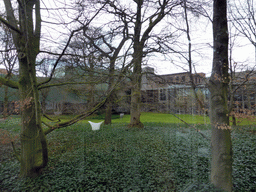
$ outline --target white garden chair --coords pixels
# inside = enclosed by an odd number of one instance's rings
[[[100,130],[100,127],[101,125],[104,121],[97,123],[93,123],[95,122],[88,121],[90,124],[92,128],[92,130]]]
[[[122,119],[124,115],[124,113],[120,113],[120,119]]]

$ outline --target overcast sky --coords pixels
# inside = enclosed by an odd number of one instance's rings
[[[50,0],[42,0],[41,7],[43,8],[42,13],[42,17],[43,21],[48,21],[56,23],[61,22],[67,25],[57,25],[43,22],[42,29],[42,38],[41,45],[42,49],[47,49],[53,51],[58,47],[64,46],[65,42],[66,41],[71,30],[75,28],[76,26],[68,24],[75,16],[72,11],[74,4],[69,4],[69,0],[54,1]],[[191,20],[190,23],[191,37],[192,47],[195,51],[192,55],[193,63],[196,67],[196,72],[204,72],[209,76],[211,71],[212,63],[212,26],[208,19],[201,17],[195,20]],[[146,63],[150,66],[155,68],[155,71],[159,74],[167,74],[181,72],[188,70],[186,63],[182,63],[176,58],[172,55],[168,55],[165,57],[156,54],[155,57],[151,57],[150,59],[146,59]],[[245,38],[239,37],[236,41],[237,45],[233,51],[233,57],[234,61],[238,63],[242,63],[246,65],[254,65],[255,61],[255,50],[251,43]],[[94,21],[94,23],[101,23],[104,16],[100,15],[97,20]],[[188,44],[186,37],[182,39],[184,45],[184,49],[187,49],[186,44]],[[51,10],[55,8],[62,8],[58,10]],[[0,6],[4,6],[1,3]],[[105,17],[109,19],[111,17]]]

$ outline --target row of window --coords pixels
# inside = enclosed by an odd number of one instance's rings
[[[180,82],[181,81],[182,82],[186,82],[186,77],[185,76],[181,76],[181,79],[180,76],[175,76],[177,77],[169,77],[167,81],[169,83],[170,83],[174,82],[175,79],[175,82]],[[194,79],[194,83],[196,83],[197,84],[202,82],[201,79],[202,78],[195,77]]]
[[[166,101],[167,99],[169,100],[172,98],[170,97],[175,97],[179,96],[183,97],[187,96],[191,94],[191,89],[189,88],[183,88],[179,89],[159,89],[159,93],[158,90],[147,90],[146,93],[146,97],[148,97],[143,99],[143,100],[147,100],[149,103],[150,101],[157,102],[159,98],[160,101]],[[209,90],[207,89],[200,89],[201,93],[205,96],[206,100],[209,96]],[[197,88],[196,91],[198,91]]]

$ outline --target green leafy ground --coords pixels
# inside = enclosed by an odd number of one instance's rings
[[[145,123],[145,129],[127,129],[127,123],[130,117],[126,116],[122,119],[116,118],[112,126],[102,126],[101,130],[97,131],[92,131],[86,120],[68,128],[54,131],[48,136],[48,140],[50,161],[42,176],[35,179],[18,179],[19,168],[19,164],[12,155],[1,161],[0,170],[0,189],[8,191],[192,191],[217,191],[208,183],[210,160],[210,143],[192,128],[180,123],[159,123],[151,122]],[[232,133],[234,154],[233,175],[234,191],[256,191],[256,160],[255,156],[256,146],[256,136],[251,132],[252,127],[236,127]],[[0,128],[5,135],[8,130],[9,138],[19,142],[15,137],[19,127],[19,119],[13,118],[5,122],[0,124]],[[210,139],[210,130],[208,125],[197,125],[193,127],[198,129]],[[154,119],[159,114],[153,114],[150,119]],[[170,116],[159,117],[159,119],[169,118]],[[5,140],[5,143],[1,147],[9,144]],[[187,120],[194,119],[188,116]]]

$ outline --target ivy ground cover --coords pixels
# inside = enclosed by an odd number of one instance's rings
[[[41,176],[35,179],[21,179],[18,177],[19,171],[19,164],[12,155],[8,156],[1,160],[0,171],[0,189],[3,191],[192,191],[219,191],[211,186],[208,181],[210,166],[210,142],[197,132],[194,128],[198,129],[208,138],[210,138],[210,128],[206,125],[194,125],[193,128],[186,127],[182,124],[158,123],[145,123],[145,129],[131,129],[127,128],[126,123],[115,123],[111,126],[102,126],[99,131],[92,131],[88,122],[82,122],[67,128],[55,131],[48,136],[49,154],[50,160],[49,164]],[[235,128],[232,133],[234,156],[233,177],[234,191],[254,191],[256,188],[256,162],[255,158],[256,144],[256,136],[246,127]],[[0,129],[18,144],[15,135],[17,133],[18,121],[14,119],[0,124]],[[5,139],[1,146],[8,145]]]

